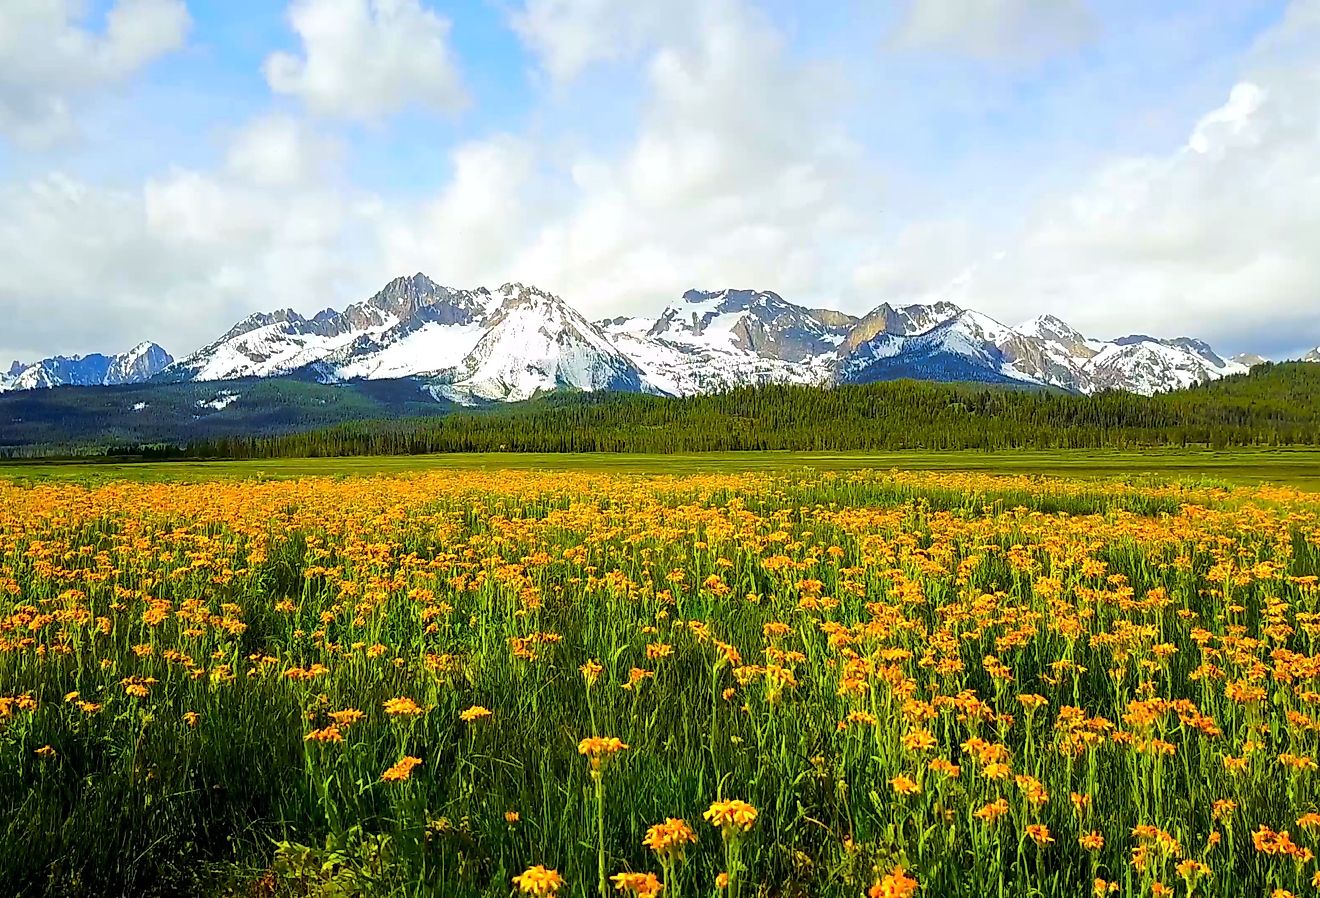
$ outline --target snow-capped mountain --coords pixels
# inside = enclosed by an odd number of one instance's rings
[[[218,380],[252,376],[265,377],[291,373],[315,365],[329,377],[395,377],[443,371],[458,364],[481,336],[475,325],[484,318],[493,299],[488,291],[456,291],[441,287],[422,274],[396,279],[371,298],[340,311],[325,309],[308,319],[289,309],[250,315],[214,342],[168,368],[167,376],[189,380]]]
[[[1248,366],[1220,358],[1206,343],[1185,337],[1168,340],[1136,335],[1109,342],[1090,339],[1054,316],[1042,316],[1010,328],[986,316],[945,303],[934,317],[945,319],[925,332],[911,333],[906,322],[883,305],[864,320],[894,320],[894,332],[882,327],[875,335],[860,341],[839,361],[840,382],[868,382],[908,377],[920,379],[1036,383],[1084,393],[1116,388],[1146,394],[1195,385],[1230,374],[1246,373]]]
[[[1301,358],[1301,361],[1320,363],[1320,346],[1315,349],[1310,351]]]
[[[1269,362],[1269,359],[1254,353],[1240,353],[1231,357],[1230,360],[1249,368]]]
[[[481,323],[483,332],[479,340],[445,382],[432,388],[438,395],[459,399],[470,395],[482,399],[509,400],[527,399],[537,393],[567,387],[591,392],[604,390],[638,392],[649,388],[637,366],[612,343],[603,332],[553,294],[519,284],[506,284],[496,292],[498,304]]]
[[[676,396],[716,391],[749,384],[788,383],[826,384],[832,382],[835,353],[858,320],[840,312],[804,308],[788,302],[775,293],[740,290],[705,292],[692,290],[683,295],[683,303],[667,306],[658,317],[616,318],[600,322],[600,326],[619,349],[632,359],[656,389]]]
[[[647,388],[636,366],[598,329],[557,297],[522,284],[507,284],[497,290],[456,290],[440,286],[421,273],[408,278],[397,278],[376,295],[341,312],[328,308],[309,319],[289,310],[251,315],[214,342],[166,370],[167,377],[188,380],[219,380],[254,376],[265,377],[307,370],[323,381],[417,377],[428,378],[433,394],[463,401],[471,399],[524,400],[540,392],[563,388],[587,390],[642,390]]]
[[[142,382],[156,375],[173,361],[173,357],[160,346],[151,342],[144,342],[123,353],[112,355],[96,353],[85,356],[56,356],[30,364],[14,361],[6,373],[0,373],[0,392],[47,388],[65,385],[78,386],[98,386]]]
[[[309,318],[289,309],[251,314],[210,344],[175,363],[156,344],[144,344],[122,355],[50,360],[0,373],[0,389],[31,389],[65,383],[108,384],[146,380],[211,381],[298,374],[331,383],[347,380],[414,378],[431,396],[463,402],[521,400],[551,390],[634,391],[687,395],[767,382],[830,385],[900,378],[1038,384],[1084,393],[1116,388],[1150,394],[1249,370],[1246,360],[1225,360],[1203,342],[1185,337],[1167,340],[1138,335],[1107,341],[1089,338],[1058,318],[1044,315],[1013,327],[948,302],[894,306],[884,302],[863,317],[797,305],[772,292],[750,290],[690,291],[652,316],[618,317],[592,323],[557,296],[531,286],[509,283],[495,290],[445,288],[421,273],[393,280],[374,296],[340,310],[326,309]]]

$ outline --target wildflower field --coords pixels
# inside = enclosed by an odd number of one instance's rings
[[[1320,576],[1320,495],[1280,488],[1194,486],[930,472],[776,472],[647,476],[621,473],[453,470],[385,476],[167,483],[0,483],[0,895],[409,896],[1046,896],[1287,896],[1320,895]]]

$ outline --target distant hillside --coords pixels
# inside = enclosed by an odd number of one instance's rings
[[[144,383],[115,386],[75,387],[24,391],[0,395],[0,453],[12,455],[64,453],[75,449],[104,451],[108,446],[170,443],[178,445],[229,436],[262,437],[372,419],[416,418],[446,414],[457,406],[436,400],[411,380],[382,380],[330,385],[288,377],[272,379],[250,378],[214,383]]]
[[[1081,396],[1041,390],[1027,391],[996,386],[897,381],[829,389],[787,385],[746,388],[679,399],[639,395],[601,394],[553,395],[527,403],[457,412],[438,418],[350,423],[309,432],[265,438],[250,436],[191,441],[187,447],[158,447],[148,454],[159,457],[288,457],[423,453],[461,451],[638,452],[657,453],[773,449],[811,451],[938,449],[1081,448],[1174,445],[1242,446],[1320,444],[1320,366],[1292,363],[1264,366],[1205,385],[1149,397],[1120,392]]]

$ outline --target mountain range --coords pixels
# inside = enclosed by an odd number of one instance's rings
[[[374,296],[340,310],[326,309],[309,318],[289,309],[253,314],[204,347],[177,361],[153,342],[116,356],[58,357],[0,372],[0,392],[72,384],[214,381],[299,375],[325,383],[411,378],[434,399],[468,403],[523,400],[552,390],[627,391],[681,396],[771,382],[829,385],[908,378],[1028,385],[1084,393],[1115,389],[1147,394],[1188,386],[1248,370],[1260,357],[1222,358],[1207,343],[1188,337],[1164,339],[1138,334],[1107,341],[1087,337],[1060,319],[1046,314],[1014,327],[948,302],[894,306],[884,302],[863,317],[797,305],[772,292],[747,290],[690,291],[655,315],[589,321],[558,296],[522,283],[470,290],[443,287],[421,273],[393,280]],[[1320,361],[1320,348],[1307,357]]]
[[[57,386],[105,386],[144,382],[157,375],[173,362],[174,358],[160,346],[152,342],[143,342],[125,352],[114,355],[107,355],[96,353],[85,356],[56,356],[29,364],[14,361],[7,371],[0,370],[0,392],[47,388]]]

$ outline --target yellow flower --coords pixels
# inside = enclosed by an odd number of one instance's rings
[[[654,898],[663,890],[663,885],[653,873],[639,873],[623,872],[610,877],[616,890],[622,892],[631,892],[639,898]]]
[[[473,705],[460,713],[460,719],[465,722],[471,722],[479,719],[491,717],[493,713],[488,709],[479,705]]]
[[[38,757],[47,760],[53,759],[56,755],[56,751],[49,745],[44,745],[34,751],[34,754]]]
[[[518,811],[514,810],[507,810],[504,815],[507,824],[512,825],[517,824],[520,820],[520,815]]]
[[[191,711],[183,713],[182,717],[183,721],[191,728],[197,727],[200,720],[200,716],[197,712]]]
[[[408,697],[398,697],[384,701],[384,709],[387,714],[394,717],[413,717],[422,715],[426,712],[412,699]]]
[[[605,763],[618,753],[627,750],[629,746],[616,737],[598,737],[594,736],[582,739],[578,746],[578,752],[589,759],[593,773],[599,773]]]
[[[521,893],[539,898],[552,898],[565,883],[557,870],[545,868],[542,864],[527,868],[522,874],[512,878],[513,885],[518,888]]]
[[[580,667],[580,671],[584,677],[588,685],[594,685],[603,671],[603,667],[599,662],[594,659],[590,659]]]
[[[663,823],[651,825],[641,843],[651,849],[665,863],[671,863],[682,858],[687,845],[696,843],[697,835],[684,819],[671,817]]]
[[[757,819],[757,809],[745,801],[734,799],[735,800],[715,801],[703,815],[704,819],[717,828],[721,829],[726,837],[749,831]]]
[[[399,782],[408,780],[411,776],[413,769],[423,763],[421,759],[411,756],[404,756],[397,762],[383,773],[381,779],[388,782]]]

